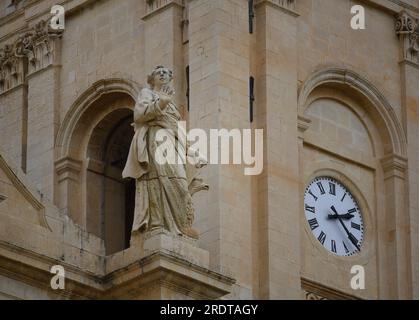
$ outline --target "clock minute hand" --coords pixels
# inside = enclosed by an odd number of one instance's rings
[[[358,245],[357,241],[355,237],[352,233],[350,233],[346,226],[343,222],[341,218],[337,212],[334,206],[333,207],[332,205],[331,210],[336,214],[337,218],[343,227],[348,236],[349,239],[354,245],[357,249],[359,251],[360,251],[360,247]]]

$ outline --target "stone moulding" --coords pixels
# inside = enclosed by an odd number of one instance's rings
[[[345,293],[341,291],[328,287],[305,278],[302,278],[301,281],[302,288],[304,292],[304,296],[306,300],[361,300],[360,298],[350,294]]]
[[[143,18],[143,20],[149,18],[153,15],[160,11],[173,5],[176,5],[183,8],[184,6],[184,0],[146,0],[146,14]]]
[[[149,299],[150,297],[162,299],[184,298],[203,299],[217,299],[231,292],[231,287],[236,281],[227,273],[217,272],[209,268],[209,252],[197,246],[197,241],[190,238],[174,235],[163,229],[155,229],[142,235],[137,232],[133,233],[131,240],[131,247],[125,251],[117,253],[107,258],[106,262],[104,279],[106,292],[106,298],[117,298],[122,296],[133,299]]]
[[[16,247],[11,244],[0,241],[0,274],[37,288],[41,288],[53,296],[64,299],[157,299],[151,292],[167,299],[180,296],[185,298],[202,299],[218,299],[231,292],[231,286],[235,283],[234,279],[196,264],[186,257],[184,258],[170,251],[156,250],[147,254],[142,253],[139,247],[133,247],[123,252],[105,258],[105,263],[94,264],[99,268],[95,272],[83,270],[65,261],[57,261],[39,253]],[[49,271],[52,265],[62,265],[66,272],[65,289],[55,291],[50,288],[51,275]],[[117,269],[104,272],[110,259],[118,262]],[[134,254],[129,261],[123,256]]]
[[[59,182],[61,182],[68,179],[77,182],[79,181],[79,175],[81,171],[82,165],[81,161],[79,161],[66,157],[55,162],[56,172],[59,178]]]
[[[405,179],[406,178],[406,174],[408,163],[408,162],[407,158],[401,157],[397,155],[393,154],[387,156],[382,159],[381,158],[381,162],[384,174],[384,179],[386,180],[395,177],[397,177],[401,179]]]
[[[335,83],[347,85],[360,93],[370,101],[372,106],[385,124],[389,137],[393,153],[403,157],[407,156],[407,144],[406,136],[401,123],[392,106],[381,92],[369,81],[351,70],[337,67],[323,68],[315,72],[307,79],[299,90],[298,105],[298,111],[300,115],[304,115],[305,110],[309,95],[313,92],[314,89],[322,85]]]
[[[41,20],[25,33],[21,35],[11,44],[7,44],[2,48],[0,48],[0,94],[13,88],[23,83],[27,76],[56,63],[58,58],[60,49],[59,42],[55,40],[61,37],[63,30],[55,30],[51,29],[48,21]]]
[[[296,0],[256,0],[255,3],[255,7],[257,7],[264,4],[272,6],[284,11],[285,12],[295,17],[297,17],[300,15],[295,11],[296,7]]]
[[[16,169],[10,167],[10,161],[6,161],[3,154],[0,149],[0,170],[2,170],[10,180],[18,192],[20,192],[26,200],[30,203],[33,208],[37,211],[38,215],[39,224],[43,227],[51,231],[51,229],[47,222],[46,213],[46,208],[42,200],[42,195],[36,192],[34,188],[28,189],[29,182],[25,179],[23,174],[18,173]],[[7,199],[3,195],[3,199],[2,201],[0,196],[0,202]]]
[[[108,291],[104,293],[106,298],[114,298],[121,296],[121,292],[129,292],[131,298],[135,297],[143,299],[147,299],[147,292],[152,288],[167,289],[195,299],[218,299],[230,292],[230,286],[236,282],[233,279],[214,272],[200,266],[191,263],[187,260],[181,258],[168,252],[155,252],[126,268],[118,270],[104,277],[103,281]],[[163,295],[161,298],[166,299],[171,297]]]
[[[44,255],[30,251],[21,247],[17,247],[11,244],[0,241],[0,275],[2,275],[34,287],[42,289],[49,293],[63,298],[61,299],[94,299],[100,296],[101,290],[100,277],[79,269],[62,261],[57,261]],[[54,265],[61,265],[65,268],[67,280],[65,290],[58,292],[53,291],[50,286],[51,277],[50,268]]]
[[[111,78],[98,81],[88,88],[84,93],[80,95],[70,108],[62,122],[63,124],[58,131],[56,142],[56,158],[58,161],[69,157],[71,158],[71,141],[73,133],[80,119],[93,102],[100,98],[102,95],[116,92],[121,93],[126,93],[134,99],[136,99],[141,89],[139,85],[133,81],[117,78]]]

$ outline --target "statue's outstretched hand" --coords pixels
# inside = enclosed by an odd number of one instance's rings
[[[166,108],[169,103],[172,102],[173,98],[173,96],[175,93],[174,89],[172,87],[168,86],[163,86],[160,92],[158,92],[159,97],[160,101],[160,107],[164,109],[165,108]]]

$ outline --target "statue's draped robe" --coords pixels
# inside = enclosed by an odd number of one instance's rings
[[[181,156],[184,160],[186,156],[186,141],[178,136],[178,123],[180,116],[176,106],[170,102],[164,110],[160,108],[158,95],[150,89],[143,89],[140,94],[134,111],[135,133],[130,149],[126,166],[123,172],[123,177],[136,179],[136,195],[133,231],[150,230],[156,228],[163,228],[179,235],[191,227],[194,215],[190,190],[191,184],[194,188],[202,186],[202,179],[187,179],[187,164],[159,164],[156,160],[156,149],[163,143],[170,146],[175,150],[176,157]],[[167,141],[157,142],[156,135],[160,129],[169,129],[164,132],[168,137]]]

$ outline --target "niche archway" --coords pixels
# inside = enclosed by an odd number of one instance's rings
[[[134,131],[131,125],[136,96],[139,90],[136,84],[120,79],[111,79],[101,81],[95,84],[78,99],[69,111],[58,134],[57,141],[56,167],[58,190],[56,201],[58,206],[71,218],[89,232],[94,234],[104,240],[107,255],[126,249],[129,245],[134,207],[135,181],[122,179],[122,171],[125,164]]]

